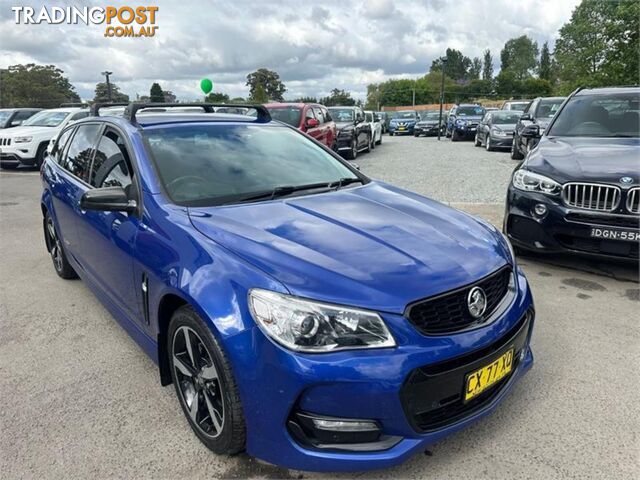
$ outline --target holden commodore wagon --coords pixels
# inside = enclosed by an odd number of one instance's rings
[[[392,466],[493,411],[534,363],[529,343],[535,315],[530,289],[506,238],[490,224],[411,192],[369,178],[299,130],[271,120],[266,108],[254,105],[256,116],[217,114],[206,104],[203,113],[170,113],[171,105],[153,104],[168,111],[135,116],[145,104],[131,104],[122,117],[98,117],[100,106],[95,106],[93,116],[63,129],[43,166],[42,210],[45,239],[56,273],[65,280],[79,276],[158,366],[161,384],[172,384],[186,419],[196,436],[216,454],[247,453],[268,462],[297,469],[322,471],[359,470]]]

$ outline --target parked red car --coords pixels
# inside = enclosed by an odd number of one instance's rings
[[[334,150],[336,146],[336,126],[327,108],[320,104],[304,103],[272,103],[265,105],[273,119],[286,123],[306,133],[321,143]]]

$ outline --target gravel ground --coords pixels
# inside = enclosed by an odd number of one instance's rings
[[[442,202],[451,203],[497,203],[504,204],[507,186],[512,172],[518,162],[511,160],[508,152],[488,152],[483,148],[474,148],[472,142],[452,142],[444,137],[439,142],[436,137],[391,136],[385,135],[382,143],[370,154],[360,154],[356,161],[367,175],[425,195]]]
[[[397,468],[354,475],[315,474],[288,470],[262,464],[244,455],[221,457],[213,455],[199,443],[184,420],[172,388],[160,387],[156,368],[80,281],[63,281],[55,275],[43,245],[39,206],[40,182],[36,172],[0,173],[0,267],[0,478],[268,478],[457,479],[532,478],[620,479],[637,478],[639,469],[638,436],[640,410],[634,385],[639,379],[638,268],[573,260],[520,258],[535,295],[537,316],[533,342],[536,365],[492,416],[432,447],[430,456],[418,455]],[[514,166],[506,153],[488,153],[467,143],[384,136],[383,145],[357,159],[365,173],[454,204],[500,224],[505,185]]]

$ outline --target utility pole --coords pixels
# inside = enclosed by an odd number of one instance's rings
[[[110,80],[109,76],[113,74],[113,72],[109,71],[104,71],[100,73],[105,76],[106,80],[107,89],[108,95],[108,100],[111,104],[112,100],[112,96]]]
[[[441,59],[442,71],[441,81],[440,96],[439,122],[438,125],[438,141],[440,141],[441,136],[442,118],[443,114],[444,92],[445,69],[447,60],[448,58],[444,57]]]
[[[412,106],[415,107],[415,97],[416,93],[415,86],[412,89]]]

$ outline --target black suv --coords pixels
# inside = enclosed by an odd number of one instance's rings
[[[337,130],[337,149],[339,153],[349,160],[354,160],[360,151],[370,152],[372,132],[370,123],[365,121],[365,116],[364,112],[360,107],[354,106],[336,106],[327,108],[335,122]]]
[[[538,97],[531,102],[524,110],[522,115],[515,127],[511,149],[511,158],[515,160],[523,159],[525,154],[536,146],[539,138],[523,136],[522,133],[526,127],[533,125],[537,125],[542,133],[546,128],[564,101],[566,97]]]
[[[640,87],[613,87],[576,90],[560,108],[543,134],[539,125],[531,124],[523,129],[522,137],[539,140],[538,145],[514,172],[507,196],[504,229],[514,246],[541,252],[577,252],[638,260],[640,239]]]
[[[2,108],[0,111],[0,129],[15,127],[21,125],[26,120],[43,109],[37,108]]]

